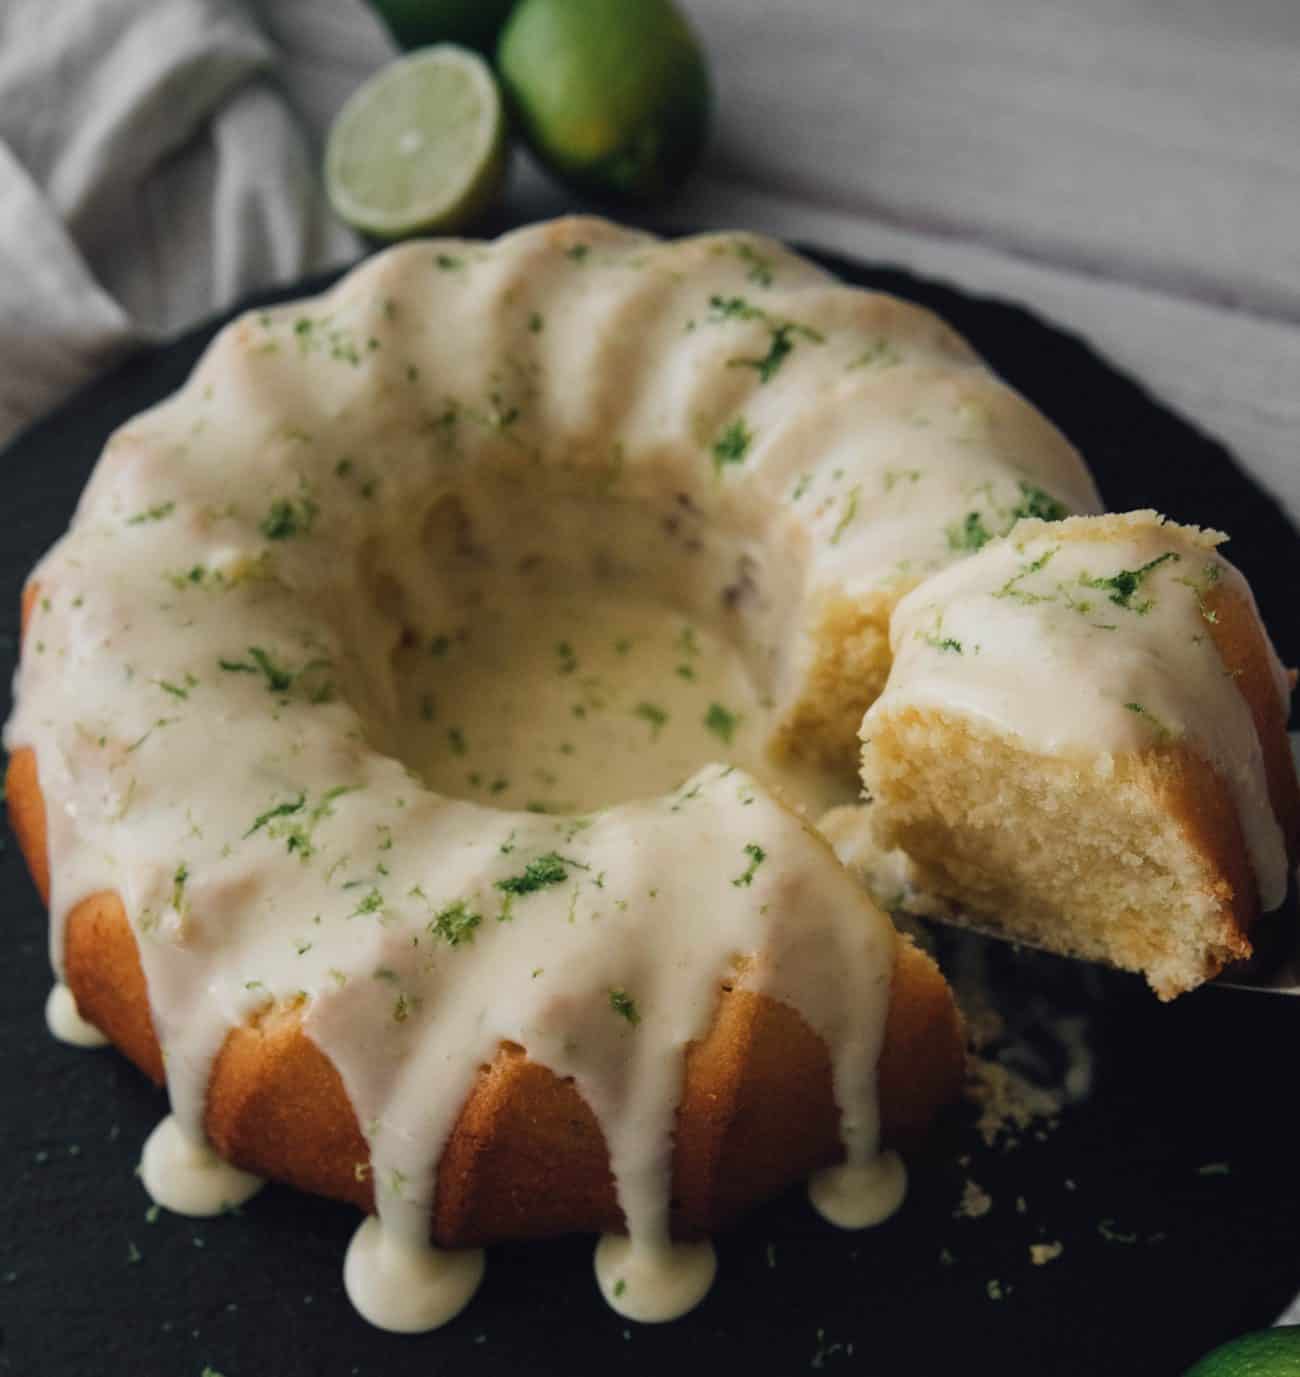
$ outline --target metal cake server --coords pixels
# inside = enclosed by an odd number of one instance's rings
[[[1251,934],[1256,953],[1248,960],[1232,964],[1207,984],[1207,988],[1221,988],[1282,995],[1300,995],[1300,898],[1295,883],[1282,907],[1260,919]],[[1018,947],[1059,955],[1044,945],[1012,936],[980,918],[958,911],[943,915],[932,913],[918,915],[902,911],[899,916],[915,921],[930,922]],[[1106,965],[1110,963],[1096,962],[1089,964]]]

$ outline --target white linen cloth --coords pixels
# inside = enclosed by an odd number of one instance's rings
[[[392,40],[360,0],[0,0],[0,442],[130,348],[185,326],[257,289],[358,257],[361,244],[330,212],[317,175],[322,143],[334,113],[359,82],[394,55]]]

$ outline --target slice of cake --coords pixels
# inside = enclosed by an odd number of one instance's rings
[[[863,720],[863,774],[878,844],[907,852],[921,884],[1007,937],[1143,973],[1162,1000],[1185,992],[1251,952],[1249,929],[1258,915],[1281,904],[1300,826],[1300,793],[1285,731],[1291,681],[1276,658],[1245,580],[1217,551],[1223,535],[1171,523],[1150,511],[1058,522],[1021,521],[1008,536],[919,585],[898,607],[890,627],[894,662],[885,691]]]

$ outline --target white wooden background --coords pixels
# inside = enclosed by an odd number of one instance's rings
[[[679,223],[756,228],[882,261],[1026,303],[1079,332],[1187,416],[1227,443],[1300,520],[1300,0],[681,0],[709,49],[717,84],[717,129],[704,173],[670,214]],[[566,202],[525,165],[511,186],[512,205],[525,214],[560,210]]]

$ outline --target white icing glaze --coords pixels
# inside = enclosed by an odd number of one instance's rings
[[[900,1207],[905,1197],[907,1181],[906,1168],[896,1152],[888,1151],[863,1164],[843,1164],[823,1169],[812,1176],[808,1183],[809,1199],[824,1219],[842,1229],[857,1230],[877,1225],[892,1216]]]
[[[378,1328],[399,1333],[416,1333],[435,1329],[449,1322],[469,1303],[481,1282],[486,1264],[482,1250],[445,1251],[423,1244],[412,1244],[394,1236],[376,1217],[369,1217],[359,1226],[348,1247],[344,1264],[344,1285],[349,1299],[360,1315]]]
[[[145,1143],[140,1164],[140,1178],[152,1200],[174,1212],[193,1217],[208,1217],[217,1215],[250,1199],[265,1184],[261,1178],[239,1170],[219,1158],[206,1143],[191,1136],[173,1115],[167,1115],[155,1128]]]
[[[895,949],[893,932],[816,835],[769,790],[815,815],[836,791],[767,760],[768,728],[805,692],[806,626],[824,596],[847,593],[886,608],[911,582],[967,552],[972,524],[994,533],[1030,507],[1096,508],[1093,484],[1068,444],[931,315],[893,299],[847,290],[769,240],[727,235],[662,245],[592,220],[521,231],[495,244],[406,245],[371,260],[325,297],[247,316],[221,334],[181,393],[115,434],[82,497],[72,529],[33,573],[41,595],[26,635],[7,747],[33,746],[47,806],[53,964],[61,970],[65,915],[90,893],[118,892],[138,941],[176,1121],[197,1142],[212,1063],[229,1029],[272,1007],[294,1012],[339,1070],[369,1144],[385,1246],[424,1246],[440,1153],[479,1066],[506,1040],[576,1084],[602,1126],[627,1226],[641,1257],[665,1257],[671,1132],[686,1045],[708,1030],[724,977],[788,1003],[827,1043],[848,1162],[865,1167],[877,1148],[875,1078]],[[614,672],[609,631],[634,643],[693,626],[699,649]],[[549,735],[526,757],[534,713],[553,731],[572,682],[588,715],[570,767]],[[512,810],[532,802],[604,810],[562,818]],[[629,726],[654,748],[647,755],[625,749]],[[610,703],[624,731],[600,735]]]
[[[875,718],[911,705],[972,717],[1043,754],[1071,756],[1102,770],[1116,754],[1138,752],[1163,740],[1182,740],[1214,768],[1233,797],[1265,910],[1277,907],[1286,894],[1286,845],[1269,798],[1260,742],[1247,703],[1218,657],[1203,601],[1210,590],[1221,586],[1255,606],[1250,589],[1236,569],[1214,551],[1221,537],[1163,524],[1154,512],[1099,522],[1025,523],[1007,540],[986,547],[978,557],[935,576],[900,602],[890,627],[894,662],[886,689],[866,716],[862,736],[869,738]],[[1288,696],[1283,670],[1270,648],[1272,675],[1285,713]]]
[[[710,1242],[650,1244],[619,1235],[603,1235],[594,1252],[594,1268],[601,1293],[612,1309],[625,1317],[643,1323],[659,1323],[674,1320],[689,1312],[705,1298],[716,1275],[716,1254]]]
[[[417,936],[432,913],[465,898],[483,919],[470,944],[451,949],[412,944],[412,925],[351,926],[360,950],[351,968],[390,970],[393,979],[356,979],[312,1002],[304,1026],[336,1059],[362,1124],[369,1126],[382,1211],[409,1238],[423,1237],[433,1194],[431,1143],[443,1142],[476,1071],[504,1040],[524,1046],[532,1059],[574,1079],[604,1128],[624,1212],[635,1235],[650,1241],[666,1238],[666,1194],[673,1118],[686,1044],[702,1036],[712,1021],[719,979],[738,954],[756,953],[739,983],[767,990],[800,1010],[835,1054],[836,1085],[855,1155],[873,1151],[876,1127],[872,1069],[878,1051],[893,950],[893,932],[856,895],[850,877],[827,863],[822,843],[740,771],[710,766],[665,799],[624,805],[585,821],[492,813],[466,805],[410,803],[438,871],[421,873],[430,905],[420,905]],[[493,890],[496,883],[520,878],[539,857],[549,857],[556,882],[517,897]],[[816,952],[804,949],[805,924],[822,935]],[[346,1035],[354,1026],[372,1030],[368,1044]],[[436,1084],[445,1089],[435,1097],[415,1090]],[[404,1000],[404,1018],[394,1020],[395,1000]]]
[[[943,919],[953,916],[954,907],[950,902],[926,889],[911,858],[902,849],[882,847],[873,828],[870,804],[836,805],[820,817],[816,827],[831,845],[841,863],[860,881],[877,904],[895,916],[901,913]]]
[[[86,1048],[95,1048],[107,1045],[108,1039],[100,1030],[81,1016],[71,991],[61,982],[56,982],[51,989],[45,1005],[45,1016],[48,1029],[56,1039],[66,1044]]]

